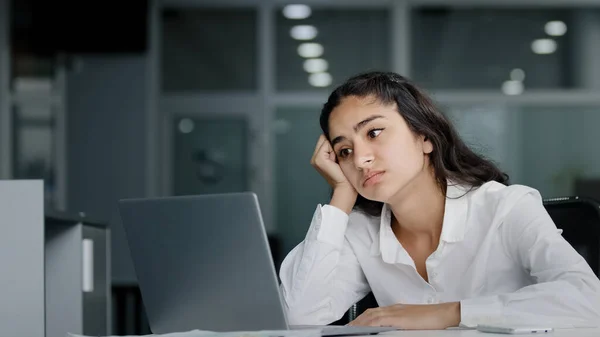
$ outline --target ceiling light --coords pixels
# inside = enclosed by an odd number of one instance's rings
[[[311,14],[311,9],[309,6],[300,4],[290,4],[292,5],[288,5],[283,8],[283,14],[286,18],[291,19],[304,19],[308,18]]]
[[[309,84],[315,87],[326,87],[332,84],[332,78],[330,74],[328,73],[314,73],[309,76]]]
[[[323,53],[324,49],[322,45],[317,43],[303,43],[301,44],[300,44],[297,51],[300,56],[306,58],[315,58],[320,57]]]
[[[561,36],[565,34],[567,30],[567,28],[566,24],[562,21],[551,21],[545,24],[545,31],[548,35],[553,36]]]
[[[317,73],[324,72],[328,70],[328,63],[326,60],[318,58],[313,58],[315,59],[306,59],[304,62],[303,67],[306,72],[311,73]]]
[[[317,30],[314,26],[308,25],[298,25],[291,28],[290,33],[291,37],[297,40],[310,40],[314,39],[317,35]]]
[[[510,79],[514,81],[523,81],[525,78],[525,73],[522,69],[518,68],[514,68],[510,73]]]
[[[184,119],[181,119],[178,126],[180,132],[185,134],[190,133],[194,130],[195,125],[193,121],[191,119],[187,118],[182,118]]]
[[[507,95],[519,95],[523,93],[524,89],[523,83],[520,81],[508,80],[510,81],[505,81],[502,86],[502,91]]]
[[[554,40],[550,39],[538,39],[533,41],[531,47],[534,53],[539,54],[550,54],[556,51],[557,48],[557,44]]]

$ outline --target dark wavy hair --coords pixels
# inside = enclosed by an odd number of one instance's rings
[[[386,105],[395,104],[400,114],[404,119],[413,133],[424,136],[432,142],[433,150],[429,155],[431,165],[438,184],[442,191],[446,192],[447,180],[468,185],[472,188],[476,188],[489,181],[495,181],[508,185],[509,181],[508,175],[500,170],[493,162],[474,152],[461,140],[458,133],[446,116],[437,109],[431,99],[419,88],[407,78],[392,72],[370,72],[353,76],[332,92],[322,109],[320,117],[320,125],[325,136],[331,141],[329,133],[329,118],[331,113],[345,97],[354,96],[364,98],[373,96],[379,103]],[[371,215],[380,216],[383,203],[369,200],[359,195],[354,207],[359,210]]]

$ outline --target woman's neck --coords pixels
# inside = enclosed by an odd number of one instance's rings
[[[395,221],[392,221],[392,226],[398,226],[396,233],[403,232],[402,236],[420,238],[427,238],[431,239],[432,243],[439,242],[439,238],[441,234],[445,207],[445,194],[438,184],[433,172],[427,172],[430,170],[425,170],[408,186],[401,191],[401,195],[397,195],[389,204]]]

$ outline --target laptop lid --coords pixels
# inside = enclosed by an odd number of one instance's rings
[[[150,327],[153,333],[159,334],[198,329],[216,331],[285,330],[287,325],[274,266],[256,195],[251,192],[237,193],[119,200],[119,209]]]

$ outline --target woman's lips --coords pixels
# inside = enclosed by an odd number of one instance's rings
[[[384,171],[375,171],[377,172],[372,172],[367,175],[363,182],[363,186],[366,187],[373,185],[377,183],[381,180],[381,178],[384,173]]]

